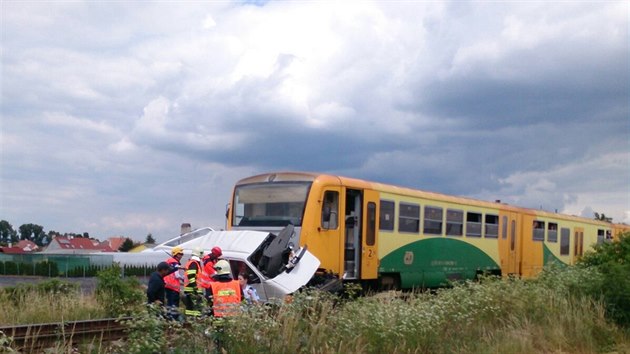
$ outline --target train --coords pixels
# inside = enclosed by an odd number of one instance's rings
[[[345,282],[357,282],[380,288],[397,289],[430,288],[440,287],[452,281],[478,278],[482,273],[500,276],[534,277],[548,264],[554,262],[563,265],[574,265],[583,254],[597,244],[614,240],[619,234],[630,230],[630,225],[610,223],[587,218],[514,206],[499,201],[491,202],[401,187],[328,174],[300,172],[271,172],[242,179],[235,184],[227,212],[227,229],[277,232],[289,225],[293,225],[295,231],[288,244],[296,248],[305,247],[320,260],[320,265],[316,275]]]

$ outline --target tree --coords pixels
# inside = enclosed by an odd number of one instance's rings
[[[147,234],[145,242],[147,244],[155,244],[156,242],[154,238],[153,238],[151,233],[150,233],[148,234]]]
[[[43,230],[43,226],[35,224],[30,223],[28,224],[24,224],[19,227],[20,235],[20,240],[29,240],[35,243],[40,246],[44,246],[42,242],[44,238],[45,234]]]
[[[134,243],[133,242],[130,238],[126,238],[126,239],[119,248],[119,251],[122,252],[127,252],[133,248],[134,247]]]
[[[604,213],[600,214],[598,212],[594,212],[594,219],[597,220],[606,222],[611,223],[612,223],[612,217],[606,217],[606,215]]]
[[[0,242],[7,243],[11,242],[14,243],[14,242],[18,242],[17,232],[13,228],[13,227],[9,222],[5,220],[1,220],[0,223]]]
[[[607,312],[616,322],[630,328],[630,231],[619,235],[617,241],[597,244],[592,251],[587,252],[580,260],[581,264],[598,269],[603,279],[602,287],[594,290],[594,294],[602,298],[604,302]]]
[[[90,238],[90,236],[88,232],[84,232],[83,234],[83,238]]]

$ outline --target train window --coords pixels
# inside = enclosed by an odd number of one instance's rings
[[[379,229],[383,231],[393,231],[394,229],[395,202],[391,201],[380,200],[380,225]]]
[[[459,210],[455,210],[447,209],[447,213],[446,217],[447,221],[446,228],[446,235],[455,236],[463,236],[463,211]]]
[[[498,238],[498,229],[499,219],[498,215],[486,214],[485,217],[485,237],[488,238]]]
[[[604,242],[605,238],[605,230],[601,229],[598,229],[597,232],[597,243],[599,244]]]
[[[423,230],[425,234],[431,234],[440,235],[442,234],[443,214],[443,209],[438,207],[425,206],[424,213],[424,228]]]
[[[573,255],[576,256],[578,255],[578,253],[579,245],[578,247],[579,241],[579,233],[580,232],[576,231],[574,233],[574,250]]]
[[[612,240],[612,235],[611,230],[606,230],[606,240]]]
[[[532,236],[534,241],[544,241],[545,227],[545,222],[543,221],[534,220],[533,223],[533,231]]]
[[[399,206],[399,226],[398,228],[399,232],[403,232],[418,233],[420,224],[420,205],[416,204],[400,203]]]
[[[481,237],[482,219],[482,213],[467,212],[466,221],[466,236],[471,237]]]
[[[376,234],[376,204],[373,202],[369,202],[367,208],[367,221],[366,244],[368,246],[374,246],[375,242]]]
[[[579,239],[579,244],[578,255],[581,256],[583,255],[583,246],[584,236],[584,232],[580,232]]]
[[[549,222],[548,224],[547,233],[547,241],[556,243],[557,241],[558,224]]]
[[[508,219],[508,217],[507,216],[503,216],[502,219],[502,239],[507,239]]]
[[[321,225],[322,229],[337,229],[338,225],[338,209],[339,193],[336,191],[326,191],[324,195],[323,203],[322,208],[322,216]]]
[[[560,242],[560,255],[569,255],[570,251],[570,229],[568,228],[563,228],[561,229]]]

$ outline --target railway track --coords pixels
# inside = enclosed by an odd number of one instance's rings
[[[75,343],[88,342],[94,340],[104,341],[104,342],[117,340],[123,338],[125,334],[126,327],[121,320],[125,320],[130,318],[107,318],[104,319],[73,321],[54,323],[29,324],[25,325],[5,326],[0,327],[0,332],[13,339],[13,347],[24,352],[37,352],[42,349],[52,347],[59,343]]]

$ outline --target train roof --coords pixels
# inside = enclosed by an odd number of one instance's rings
[[[311,172],[281,171],[283,172],[270,172],[249,177],[239,180],[237,184],[291,181],[300,181],[318,183],[329,183],[373,189],[381,192],[427,199],[433,199],[463,205],[471,205],[480,207],[498,209],[506,211],[522,212],[535,215],[542,217],[557,218],[604,226],[611,226],[615,224],[583,217],[558,213],[535,209],[522,207],[499,202],[492,202],[459,196],[454,196],[440,193],[432,192],[376,182],[372,182],[354,178]],[[624,224],[617,224],[624,227],[629,226]]]

